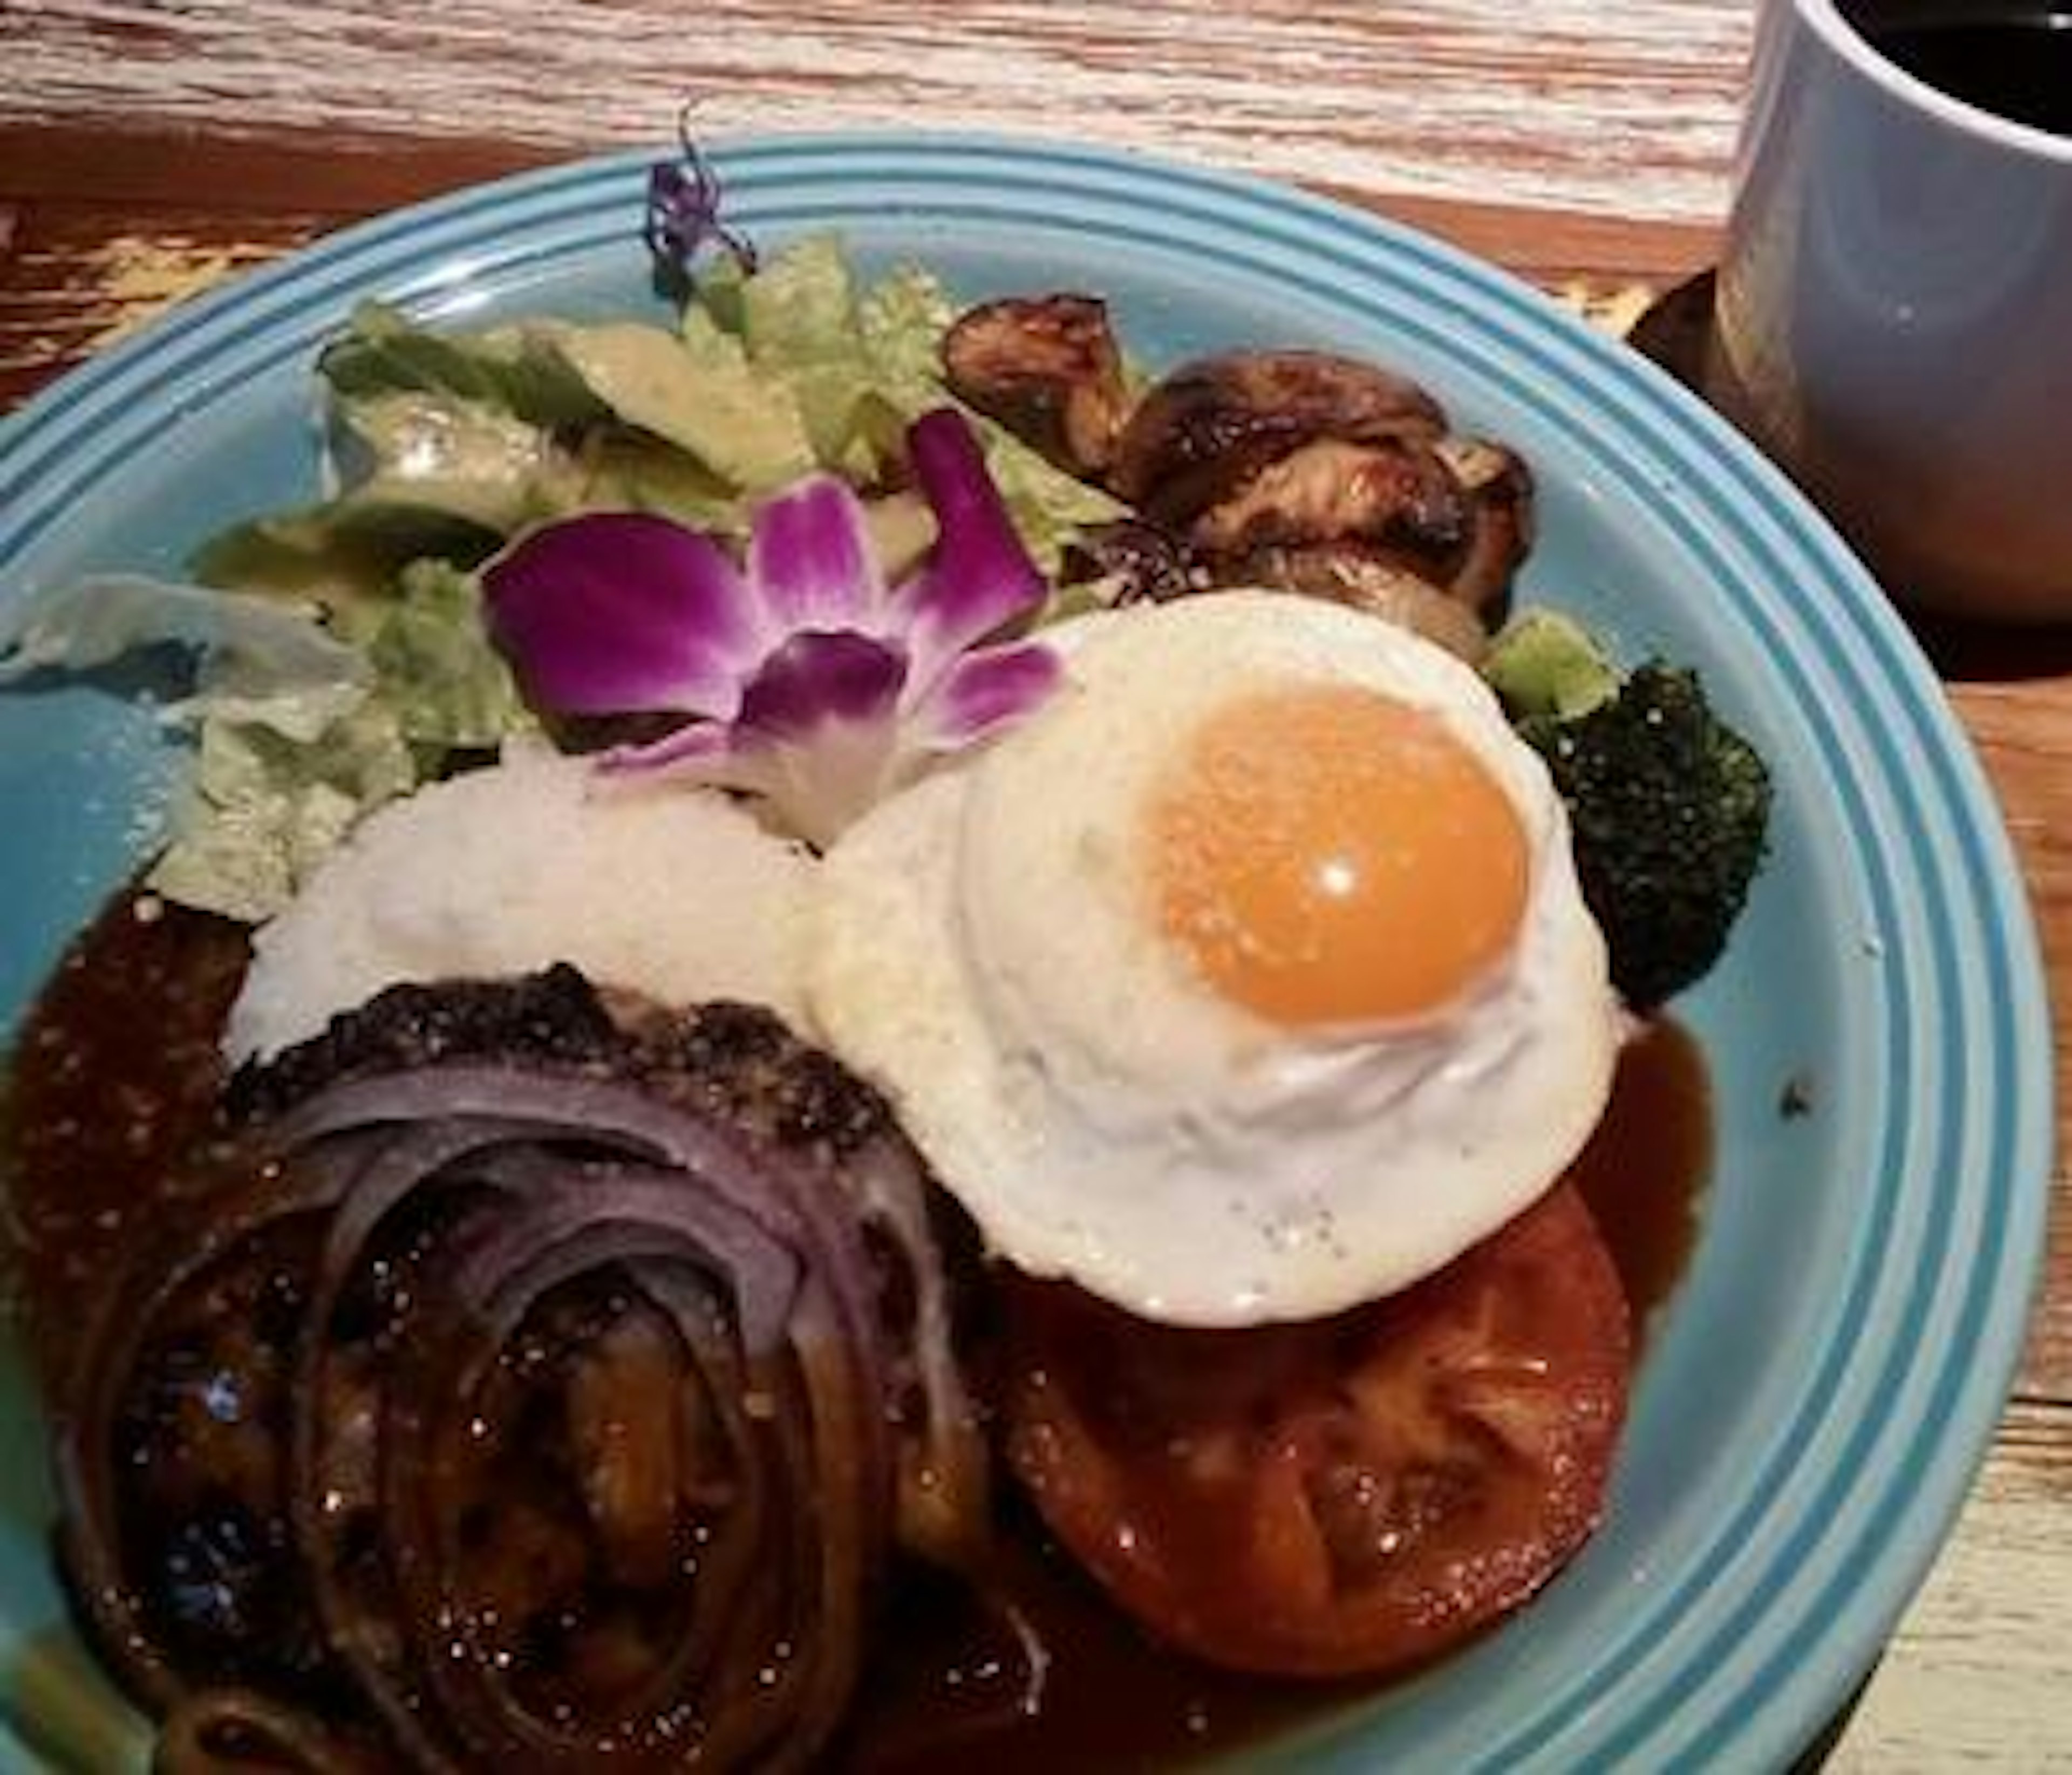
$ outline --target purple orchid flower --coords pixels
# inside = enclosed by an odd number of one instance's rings
[[[919,774],[932,757],[986,738],[1034,709],[1059,682],[1059,659],[1040,643],[989,640],[1042,603],[1046,590],[986,471],[978,442],[962,415],[947,407],[923,415],[908,430],[909,459],[938,526],[937,542],[919,570],[887,587],[872,550],[860,500],[840,479],[816,474],[775,496],[757,511],[744,563],[711,537],[651,513],[582,516],[536,530],[493,563],[483,577],[490,629],[535,706],[569,715],[681,713],[687,719],[657,741],[604,752],[600,765],[613,772],[659,772],[761,796],[797,834],[822,846],[882,796]]]
[[[696,282],[697,262],[708,246],[716,245],[732,257],[743,271],[754,271],[758,258],[752,243],[722,221],[722,196],[719,179],[690,133],[690,108],[687,104],[678,117],[679,159],[651,165],[643,236],[660,272],[684,293]]]

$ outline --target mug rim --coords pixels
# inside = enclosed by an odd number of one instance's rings
[[[2014,121],[1947,93],[1903,68],[1874,47],[1868,38],[1843,14],[1836,0],[1782,0],[1844,62],[1897,99],[1995,147],[2062,164],[2072,166],[2072,138]]]

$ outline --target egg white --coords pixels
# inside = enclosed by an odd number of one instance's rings
[[[1507,1221],[1552,1183],[1589,1137],[1610,1091],[1621,1019],[1601,936],[1581,901],[1559,798],[1473,669],[1404,630],[1342,607],[1276,593],[1228,592],[1087,619],[1059,632],[1068,682],[1046,708],[985,753],[882,804],[826,856],[809,928],[806,986],[813,1017],[838,1055],[887,1090],[910,1132],[996,1251],[1032,1275],[1063,1276],[1140,1315],[1178,1324],[1227,1325],[1320,1316],[1406,1287]],[[1515,948],[1487,977],[1439,1013],[1388,1027],[1289,1030],[1217,995],[1161,931],[1137,838],[1147,801],[1187,732],[1231,698],[1304,682],[1361,686],[1435,713],[1486,768],[1516,810],[1530,856],[1527,902]]]

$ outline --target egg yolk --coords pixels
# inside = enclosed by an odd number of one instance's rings
[[[1355,686],[1310,686],[1259,693],[1227,703],[1196,729],[1152,799],[1149,834],[1153,886],[1164,929],[1222,995],[1276,1024],[1295,1026],[1404,1019],[1441,1007],[1471,985],[1512,945],[1523,913],[1529,875],[1527,840],[1511,801],[1486,767],[1437,715]]]

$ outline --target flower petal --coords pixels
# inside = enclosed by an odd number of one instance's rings
[[[914,472],[937,521],[939,537],[927,566],[898,588],[894,602],[907,625],[915,691],[923,694],[951,657],[1043,603],[1046,587],[988,472],[977,438],[963,414],[947,406],[925,414],[910,427],[906,439]]]
[[[489,628],[535,706],[571,714],[623,714],[680,710],[724,719],[737,706],[739,671],[758,645],[747,587],[723,549],[711,538],[657,515],[610,513],[579,517],[534,531],[487,568],[483,579]]]
[[[746,691],[733,739],[738,768],[752,768],[755,776],[737,780],[764,796],[783,824],[809,842],[824,846],[888,791],[903,756],[898,706],[907,665],[902,649],[849,632],[797,633],[775,653]]]
[[[733,758],[732,729],[724,723],[693,719],[652,741],[616,746],[596,755],[597,768],[606,774],[634,774],[660,771],[680,772],[713,784],[731,783],[730,764]]]
[[[1063,682],[1063,664],[1054,649],[1038,643],[1019,643],[967,652],[939,677],[911,714],[917,742],[930,751],[946,751],[971,743],[1032,711]]]
[[[749,556],[749,576],[775,630],[874,627],[885,592],[861,504],[849,485],[832,476],[809,476],[765,503],[755,514]]]
[[[736,727],[771,741],[802,742],[828,722],[853,723],[892,720],[906,680],[906,657],[897,645],[879,641],[849,631],[795,632],[771,654],[743,691]]]

